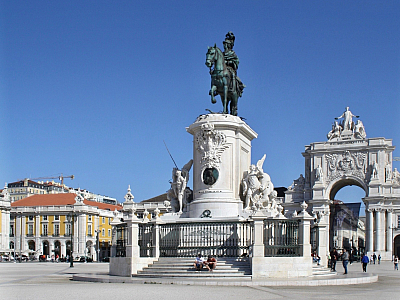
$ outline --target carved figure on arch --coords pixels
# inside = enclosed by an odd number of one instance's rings
[[[257,163],[257,165],[250,165],[249,170],[242,180],[243,194],[245,197],[245,209],[250,209],[250,206],[255,206],[259,208],[263,207],[265,202],[268,206],[270,200],[269,199],[270,194],[274,191],[274,187],[268,174],[264,172],[262,167],[266,157],[265,153],[264,155]]]
[[[338,123],[336,120],[332,126],[332,130],[327,134],[327,137],[329,141],[335,138],[339,138],[341,134],[342,130],[342,128]]]
[[[355,138],[365,139],[366,138],[366,134],[364,126],[361,120],[357,120],[357,122],[355,126],[354,131]]]
[[[400,172],[396,169],[398,168],[394,168],[392,175],[393,184],[398,185],[400,185]]]
[[[300,174],[299,178],[294,180],[292,184],[288,187],[288,190],[301,191],[305,190],[304,189],[305,183],[305,179],[303,175],[304,174]]]
[[[187,183],[189,179],[189,172],[193,164],[193,160],[191,160],[180,170],[177,168],[173,168],[172,177],[172,182],[170,182],[171,186],[167,193],[167,200],[170,203],[165,203],[172,208],[173,212],[178,213],[182,213],[183,208],[187,205],[188,199],[186,191]]]
[[[371,178],[376,179],[378,178],[378,165],[376,161],[375,160],[372,166],[372,169]]]
[[[336,119],[337,120],[343,118],[342,126],[343,130],[353,130],[354,126],[354,122],[352,120],[353,117],[359,118],[359,116],[353,115],[351,111],[350,112],[349,107],[346,107],[346,109],[342,115],[334,119]]]
[[[315,171],[315,177],[316,181],[320,182],[323,181],[323,171],[320,165],[318,165]]]
[[[385,181],[387,182],[391,180],[392,178],[391,166],[390,163],[387,163],[385,167]]]

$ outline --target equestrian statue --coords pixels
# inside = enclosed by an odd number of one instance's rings
[[[230,101],[230,114],[236,116],[237,114],[238,98],[242,96],[243,90],[245,86],[237,75],[237,71],[239,63],[239,59],[233,49],[235,38],[234,34],[232,32],[228,32],[223,43],[224,47],[224,53],[215,45],[212,47],[208,47],[208,51],[206,55],[206,66],[210,68],[211,82],[211,89],[209,93],[211,96],[211,100],[215,105],[216,101],[215,96],[219,94],[223,105],[223,114],[228,114],[228,104]]]

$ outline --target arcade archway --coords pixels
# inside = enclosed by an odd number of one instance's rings
[[[328,141],[312,143],[306,146],[302,154],[305,160],[305,173],[295,180],[285,193],[285,209],[298,211],[300,203],[307,201],[310,213],[315,217],[312,226],[312,236],[314,236],[315,246],[323,262],[333,244],[329,231],[332,222],[331,211],[332,200],[342,188],[353,185],[361,188],[365,193],[363,200],[365,207],[365,250],[369,255],[374,252],[379,253],[384,260],[391,260],[393,251],[393,229],[397,227],[395,218],[399,215],[400,209],[400,174],[397,169],[393,169],[393,160],[392,153],[395,148],[392,144],[392,140],[383,138],[367,138],[363,123],[359,120],[353,122],[354,114],[347,108],[340,118],[344,119],[342,123],[335,121],[327,136]],[[347,243],[349,247],[353,246],[350,235]]]

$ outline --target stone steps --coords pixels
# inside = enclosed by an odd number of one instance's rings
[[[156,278],[186,278],[184,279],[193,278],[200,278],[205,280],[210,279],[214,280],[225,279],[230,279],[251,280],[251,270],[249,260],[246,258],[218,258],[217,266],[215,270],[211,272],[205,267],[200,271],[196,271],[193,265],[194,261],[194,258],[159,258],[159,260],[140,271],[133,277]]]
[[[312,276],[319,277],[325,277],[336,276],[337,274],[337,272],[336,271],[332,272],[331,269],[326,267],[314,264],[312,270]]]

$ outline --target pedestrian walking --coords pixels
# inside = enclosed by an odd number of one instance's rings
[[[381,260],[381,255],[379,253],[378,258],[378,264],[380,264]]]
[[[349,260],[349,253],[345,250],[347,249],[343,249],[342,256],[341,254],[342,260],[342,262],[344,270],[344,274],[348,274],[348,270],[347,268]]]
[[[369,260],[368,255],[364,255],[363,253],[361,261],[362,265],[363,272],[367,272],[367,266],[369,262]]]
[[[399,259],[397,255],[395,256],[393,262],[394,260],[394,270],[398,270],[398,265]]]
[[[373,263],[376,264],[376,261],[377,257],[375,253],[373,253]]]
[[[331,271],[336,271],[336,263],[339,255],[336,249],[337,248],[333,248],[333,249],[330,254],[331,258]]]

